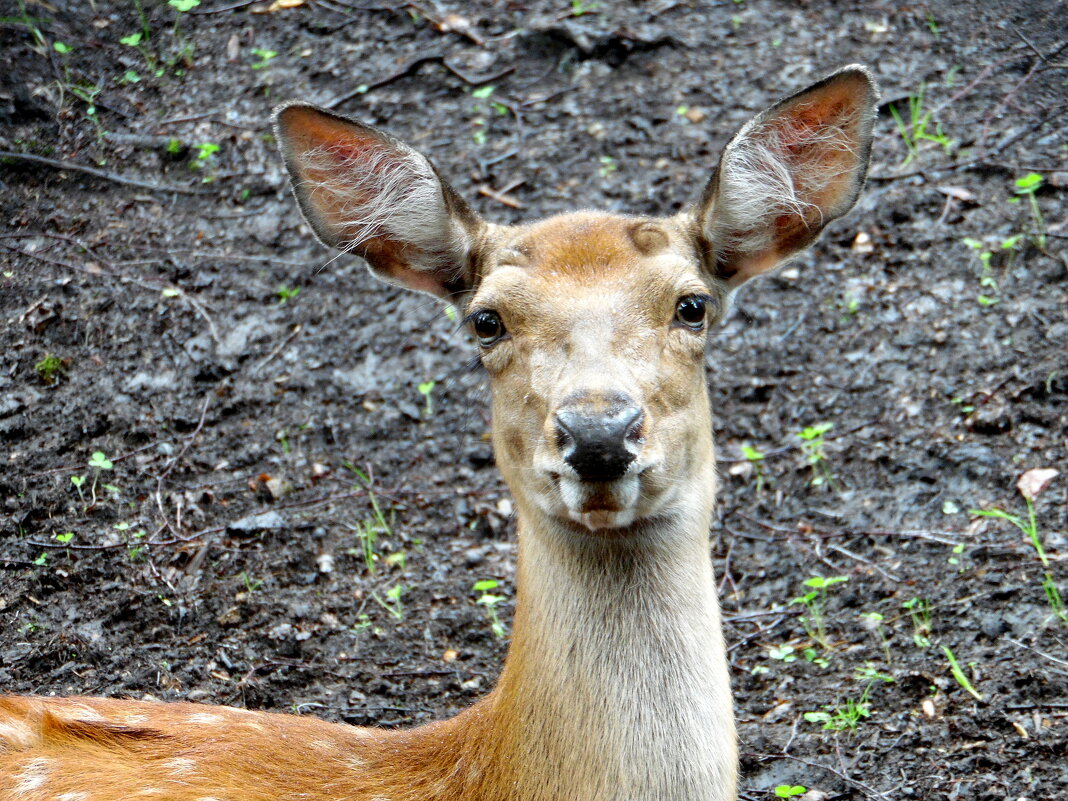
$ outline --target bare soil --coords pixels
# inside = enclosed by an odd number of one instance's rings
[[[288,193],[267,122],[271,105],[291,97],[318,102],[386,128],[428,154],[487,218],[512,222],[579,207],[668,214],[695,197],[728,137],[757,110],[848,62],[869,63],[884,88],[871,179],[857,210],[794,265],[744,291],[707,353],[724,481],[711,545],[722,587],[743,757],[743,798],[771,798],[777,785],[801,785],[840,799],[1048,799],[1068,797],[1068,624],[1054,613],[1042,582],[1068,597],[1068,144],[1068,49],[1061,3],[532,2],[386,5],[310,0],[293,7],[210,0],[187,12],[144,0],[144,22],[127,2],[0,2],[0,151],[0,204],[0,690],[182,699],[294,712],[357,724],[404,727],[455,713],[492,687],[505,651],[473,584],[494,579],[506,630],[514,594],[514,525],[486,436],[490,423],[484,378],[466,368],[474,347],[437,304],[376,283],[354,258],[333,259],[311,240]],[[1061,470],[1033,505],[1049,566],[1012,522],[969,513],[994,507],[1028,519],[1016,480],[1032,467]],[[798,598],[810,576],[849,578],[827,589],[822,636]],[[921,138],[912,159],[889,107],[905,117],[922,86]],[[827,421],[824,470],[809,463],[798,432]],[[1016,179],[1040,173],[1036,211]],[[951,674],[947,647],[980,698]],[[824,711],[843,731],[804,718]],[[847,701],[866,705],[848,726]]]

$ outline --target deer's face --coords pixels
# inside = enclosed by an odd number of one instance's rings
[[[711,477],[711,429],[704,380],[704,342],[724,299],[724,290],[703,273],[686,221],[627,218],[604,214],[581,213],[552,218],[528,227],[490,229],[481,283],[465,309],[492,385],[494,441],[498,464],[516,493],[545,512],[595,531],[617,529],[664,511],[695,476]]]
[[[711,427],[703,369],[705,331],[723,309],[726,293],[812,243],[825,224],[848,211],[859,193],[867,167],[876,97],[875,85],[863,67],[848,67],[754,117],[729,143],[698,205],[671,219],[642,219],[590,213],[569,214],[519,228],[487,224],[442,180],[428,159],[382,131],[304,104],[289,104],[276,111],[276,133],[305,219],[326,244],[360,253],[382,279],[447,299],[465,311],[492,383],[496,458],[520,503],[593,532],[620,531],[645,518],[666,514],[688,497],[710,505],[713,486]]]

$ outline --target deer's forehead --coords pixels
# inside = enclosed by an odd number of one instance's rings
[[[666,301],[673,304],[680,291],[702,292],[703,282],[692,246],[679,227],[672,220],[654,220],[593,213],[582,213],[559,216],[520,228],[500,229],[476,300],[485,304],[541,313],[553,308],[566,316],[566,310],[595,299],[604,308],[641,314],[641,309],[657,309]]]

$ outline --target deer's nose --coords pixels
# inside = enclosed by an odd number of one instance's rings
[[[644,417],[643,410],[626,397],[602,410],[591,410],[588,406],[564,408],[556,412],[555,419],[558,446],[565,462],[574,469],[583,482],[608,482],[621,478],[633,460],[642,440],[641,428]]]

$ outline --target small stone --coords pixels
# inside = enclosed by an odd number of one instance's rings
[[[333,572],[335,563],[335,560],[333,555],[329,553],[321,553],[316,558],[316,563],[318,568],[321,573],[326,574]]]

